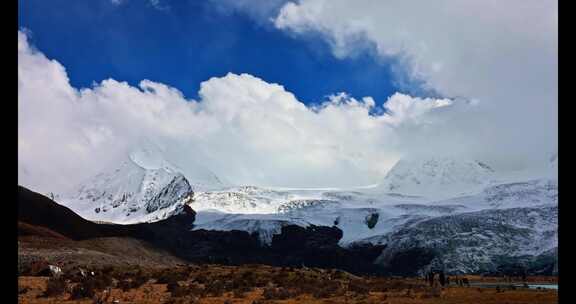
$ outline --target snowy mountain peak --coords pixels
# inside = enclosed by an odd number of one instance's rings
[[[195,190],[201,189],[202,190],[221,188],[224,184],[220,178],[210,170],[198,163],[196,158],[193,154],[170,142],[148,139],[143,139],[139,144],[132,149],[128,156],[131,161],[140,167],[149,170],[163,169],[168,171],[180,173],[185,176]]]
[[[395,166],[389,171],[379,188],[387,192],[432,197],[445,197],[472,193],[480,190],[489,184],[494,174],[494,170],[487,164],[479,161],[446,157],[437,157],[439,158],[417,159],[403,159],[397,162]]]
[[[132,158],[134,154],[117,167],[99,174],[79,186],[73,192],[63,195],[59,202],[67,206],[85,218],[92,220],[127,223],[161,219],[170,215],[170,211],[181,210],[176,206],[187,202],[191,199],[194,193],[187,179],[173,168],[166,166],[152,166],[149,159],[138,158],[137,161],[146,161],[146,167],[141,166],[142,162],[138,163]],[[156,213],[162,212],[161,217]]]
[[[136,164],[141,167],[147,169],[158,169],[164,167],[172,167],[161,155],[160,151],[153,146],[146,146],[146,147],[138,149],[133,150],[129,155],[129,159]]]

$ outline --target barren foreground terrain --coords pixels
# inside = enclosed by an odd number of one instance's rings
[[[359,277],[342,271],[305,268],[284,268],[259,265],[231,266],[207,265],[189,265],[170,267],[144,268],[138,266],[116,267],[106,267],[98,269],[90,269],[95,275],[84,277],[75,271],[69,271],[57,279],[46,276],[19,276],[19,303],[26,303],[391,303],[510,303],[558,303],[558,295],[557,290],[504,287],[508,283],[502,278],[494,278],[468,277],[472,285],[481,282],[503,284],[497,288],[471,287],[461,287],[452,283],[446,287],[430,287],[420,278],[395,278]],[[528,282],[557,282],[554,278],[535,277],[528,278]]]

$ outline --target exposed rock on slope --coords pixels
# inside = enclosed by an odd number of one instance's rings
[[[142,167],[131,159],[122,163],[118,168],[98,175],[81,185],[72,194],[66,195],[59,201],[85,218],[96,221],[102,221],[127,224],[132,223],[155,221],[170,217],[177,212],[178,206],[189,202],[194,194],[193,190],[187,179],[180,173],[169,167],[162,167],[153,169]]]
[[[547,205],[538,207],[499,209],[488,210],[437,217],[420,221],[402,228],[387,236],[387,247],[378,258],[376,262],[386,267],[400,269],[399,265],[394,265],[394,261],[400,256],[416,250],[420,251],[422,256],[427,256],[428,260],[416,270],[420,271],[430,267],[444,269],[452,273],[467,273],[496,271],[498,267],[516,258],[520,258],[526,262],[526,267],[531,268],[530,259],[547,254],[557,246],[557,214],[558,210],[556,205]]]

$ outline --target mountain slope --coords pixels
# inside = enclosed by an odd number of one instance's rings
[[[84,267],[91,265],[99,267],[106,265],[120,265],[163,266],[175,265],[183,262],[183,260],[142,238],[147,233],[142,233],[144,227],[134,226],[98,224],[85,220],[66,207],[60,205],[42,195],[18,186],[18,267],[19,273],[32,274],[30,266],[39,262],[58,265],[66,271],[79,266]]]
[[[336,268],[365,273],[372,273],[379,270],[371,264],[381,248],[372,246],[359,247],[353,250],[339,247],[337,243],[342,234],[338,228],[309,226],[305,228],[293,225],[282,226],[280,234],[274,235],[270,246],[260,246],[257,235],[238,230],[224,231],[190,230],[196,213],[185,204],[184,212],[158,222],[125,225],[105,224],[97,224],[83,219],[64,206],[59,205],[46,197],[19,186],[19,258],[20,264],[30,264],[39,259],[59,263],[73,260],[73,264],[90,264],[105,265],[123,263],[161,263],[163,253],[168,262],[178,260],[199,263],[214,263],[241,264],[252,263],[287,266],[303,266]],[[24,269],[27,265],[20,265],[19,269]]]
[[[444,157],[436,157],[438,158],[418,159],[403,159],[397,162],[393,168],[388,172],[379,188],[385,192],[398,193],[406,195],[416,195],[436,198],[441,197],[448,197],[473,193],[488,185],[495,171],[486,164],[478,161],[464,159]]]
[[[400,269],[397,258],[407,252],[417,250],[427,254],[429,260],[414,271],[423,271],[429,267],[443,269],[451,273],[468,273],[497,271],[498,267],[510,262],[524,262],[524,267],[531,268],[530,261],[543,255],[549,255],[557,246],[557,206],[552,204],[539,207],[531,207],[489,210],[436,217],[405,226],[387,236],[386,240],[387,248],[375,262],[384,266]],[[554,265],[546,265],[551,269]]]
[[[46,197],[18,185],[18,220],[24,224],[21,229],[25,229],[26,225],[33,226],[43,227],[66,237],[77,240],[98,237],[128,234],[128,232],[120,229],[116,234],[109,230],[107,225],[99,225],[84,219],[76,214],[71,210],[54,202]]]
[[[81,185],[74,191],[59,198],[59,202],[68,207],[87,219],[125,224],[160,220],[175,214],[180,210],[182,205],[191,200],[194,194],[192,187],[184,176],[169,166],[165,166],[157,168],[143,167],[130,158],[121,163],[119,167],[97,175]]]

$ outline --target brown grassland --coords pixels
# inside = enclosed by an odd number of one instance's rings
[[[93,269],[95,276],[83,277],[73,271],[67,271],[61,278],[51,278],[33,273],[22,274],[18,279],[19,303],[250,303],[254,304],[275,303],[375,303],[399,304],[404,303],[485,303],[489,304],[550,303],[558,303],[558,294],[556,290],[544,290],[506,287],[496,288],[462,287],[452,285],[442,288],[428,286],[422,279],[409,278],[360,277],[338,270],[327,270],[308,268],[287,268],[258,265],[230,266],[208,265],[187,265],[178,267],[146,268],[135,266],[118,267],[118,266]],[[502,278],[486,278],[478,276],[467,276],[471,282],[499,283],[506,284]],[[529,277],[528,282],[556,282],[555,278],[539,277]]]

